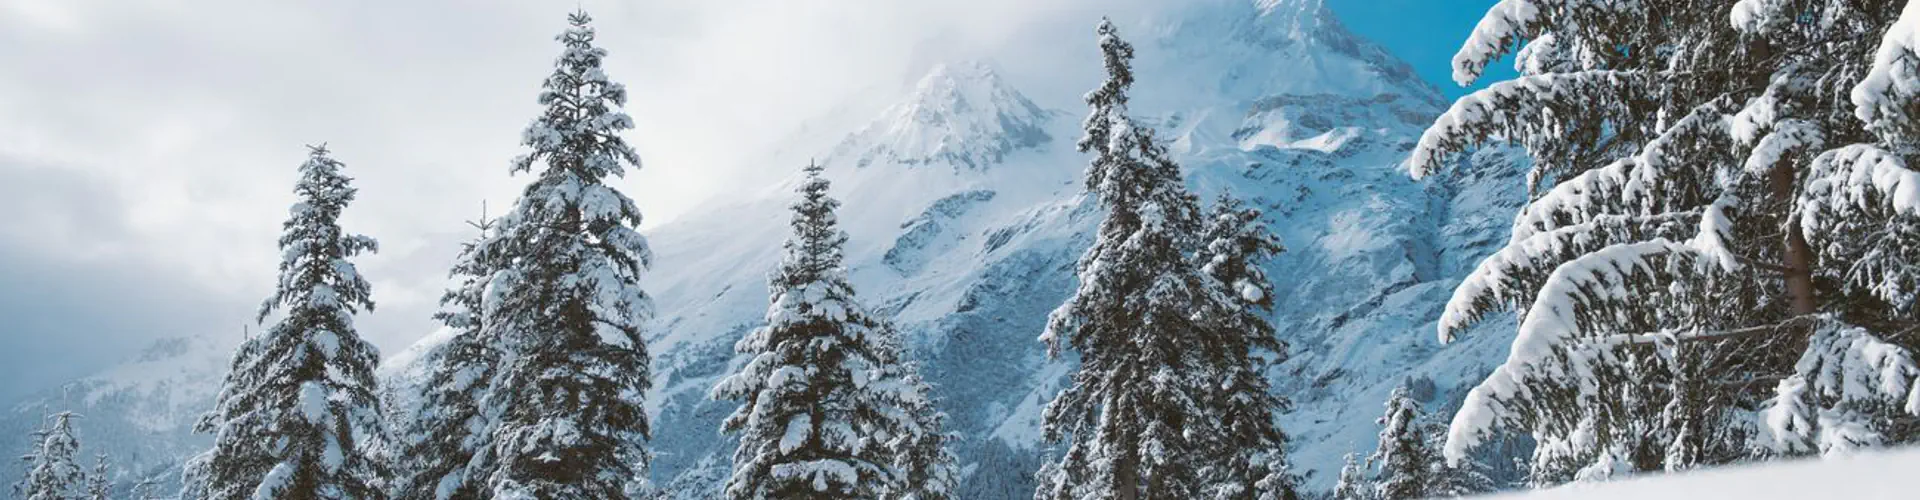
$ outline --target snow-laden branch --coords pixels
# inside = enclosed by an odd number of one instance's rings
[[[1763,429],[1773,440],[1767,444],[1774,452],[1794,454],[1817,452],[1822,454],[1839,453],[1882,443],[1883,437],[1871,424],[1876,408],[1897,407],[1909,414],[1920,415],[1920,386],[1913,382],[1920,373],[1911,353],[1904,348],[1887,342],[1865,329],[1823,317],[1795,367],[1795,373],[1778,384],[1775,396],[1762,411]]]
[[[1890,142],[1899,143],[1911,143],[1916,131],[1920,131],[1920,88],[1920,2],[1907,2],[1899,18],[1884,34],[1868,74],[1852,89],[1851,100],[1855,107],[1855,115],[1871,130]]]
[[[1486,65],[1503,56],[1519,41],[1536,36],[1545,24],[1542,6],[1534,0],[1499,0],[1476,25],[1472,33],[1452,59],[1453,80],[1461,86],[1471,85],[1482,73]]]
[[[1498,308],[1522,306],[1527,294],[1540,288],[1549,275],[1561,265],[1589,253],[1612,245],[1644,241],[1657,238],[1678,239],[1690,235],[1700,216],[1698,210],[1645,216],[1602,215],[1585,222],[1534,234],[1510,244],[1483,260],[1455,290],[1438,322],[1438,334],[1442,342],[1451,342],[1459,332]]]
[[[1409,172],[1416,180],[1436,171],[1456,155],[1492,139],[1518,140],[1541,134],[1560,134],[1573,125],[1564,122],[1571,118],[1566,112],[1555,112],[1555,108],[1590,109],[1613,105],[1608,102],[1594,102],[1595,95],[1623,96],[1645,90],[1645,75],[1624,71],[1582,71],[1582,72],[1524,76],[1495,84],[1459,99],[1425,131],[1408,159]]]
[[[1662,238],[1650,241],[1612,245],[1589,253],[1559,266],[1540,288],[1517,333],[1507,360],[1469,393],[1452,422],[1444,452],[1450,463],[1460,461],[1496,427],[1515,419],[1517,406],[1532,396],[1531,384],[1554,381],[1579,387],[1581,394],[1592,394],[1591,385],[1596,383],[1592,361],[1582,356],[1557,356],[1577,344],[1586,345],[1597,338],[1580,334],[1587,329],[1582,317],[1594,308],[1623,303],[1653,288],[1664,288],[1656,278],[1670,275],[1676,266],[1689,263],[1659,262],[1674,258],[1692,259],[1697,251],[1689,245]]]

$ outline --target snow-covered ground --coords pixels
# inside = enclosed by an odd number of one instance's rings
[[[1602,483],[1578,483],[1554,489],[1495,496],[1496,500],[1709,500],[1727,499],[1750,500],[1801,500],[1806,499],[1887,500],[1920,498],[1920,488],[1908,474],[1920,470],[1920,447],[1814,460],[1788,461],[1706,470],[1682,474],[1653,476]]]

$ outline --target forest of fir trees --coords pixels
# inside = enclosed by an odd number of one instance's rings
[[[1406,164],[1414,178],[1444,175],[1465,151],[1503,141],[1529,152],[1528,204],[1515,216],[1511,239],[1458,286],[1438,325],[1441,342],[1503,310],[1519,318],[1512,353],[1448,415],[1429,415],[1411,379],[1388,396],[1372,453],[1348,455],[1331,492],[1303,492],[1276,417],[1290,407],[1268,378],[1289,348],[1268,321],[1275,298],[1265,262],[1284,250],[1255,209],[1227,194],[1203,204],[1154,130],[1129,115],[1134,48],[1104,19],[1095,31],[1106,78],[1086,96],[1084,193],[1104,209],[1070,297],[1053,311],[1038,339],[1055,358],[1071,350],[1080,362],[1042,414],[1047,445],[1033,478],[1035,499],[1407,499],[1445,497],[1901,444],[1920,439],[1920,321],[1920,175],[1905,162],[1920,149],[1920,7],[1897,1],[1579,2],[1504,0],[1493,6],[1454,59],[1455,79],[1468,85],[1493,61],[1512,54],[1521,75],[1462,97],[1422,136]],[[181,499],[501,499],[662,498],[670,492],[647,481],[651,426],[642,399],[652,382],[642,328],[653,313],[640,279],[652,262],[637,204],[605,181],[641,166],[627,141],[626,89],[606,76],[589,15],[574,13],[538,99],[544,110],[528,126],[508,171],[531,179],[507,215],[474,223],[480,233],[460,251],[437,319],[458,333],[430,358],[418,415],[401,415],[376,386],[377,351],[354,330],[354,315],[373,309],[372,291],[351,260],[379,246],[338,223],[359,192],[326,145],[310,146],[280,240],[279,280],[257,318],[273,324],[237,348],[214,409],[196,425],[215,445],[187,463]],[[711,398],[739,404],[718,429],[738,442],[721,492],[727,499],[955,499],[963,476],[942,411],[898,329],[862,304],[848,277],[836,209],[822,165],[804,167],[781,260],[769,275],[766,321],[734,344],[744,362],[712,388]],[[114,478],[106,455],[85,466],[74,413],[55,413],[35,432],[15,497],[38,500],[158,498],[153,478]],[[1485,461],[1519,433],[1535,442],[1515,477],[1497,478]]]

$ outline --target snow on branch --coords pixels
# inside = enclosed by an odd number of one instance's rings
[[[1794,119],[1785,119],[1773,125],[1770,132],[1759,138],[1744,162],[1744,169],[1751,174],[1761,174],[1770,170],[1777,164],[1791,155],[1797,156],[1806,152],[1819,150],[1825,147],[1825,135],[1818,126],[1808,120]]]
[[[1846,217],[1862,210],[1885,209],[1901,215],[1920,216],[1920,173],[1910,169],[1903,158],[1873,145],[1855,144],[1828,151],[1815,158],[1800,201],[1802,224],[1813,238],[1813,227],[1824,227],[1822,216]]]
[[[1792,23],[1801,15],[1802,11],[1793,7],[1800,6],[1803,2],[1799,0],[1740,0],[1730,9],[1730,21],[1733,28],[1748,34],[1763,34]]]
[[[1579,13],[1595,17],[1614,17],[1642,8],[1642,0],[1501,0],[1487,11],[1452,60],[1453,80],[1461,86],[1470,85],[1482,75],[1486,66],[1506,55],[1523,42],[1552,36],[1548,29],[1551,25],[1564,23],[1563,19]],[[1530,51],[1517,58],[1519,64],[1525,64],[1539,51]]]
[[[1589,323],[1610,317],[1608,312],[1630,307],[1630,302],[1665,288],[1665,282],[1677,274],[1698,272],[1681,266],[1697,265],[1695,247],[1665,239],[1611,245],[1562,264],[1545,280],[1519,327],[1508,358],[1469,393],[1452,422],[1444,452],[1451,464],[1463,459],[1497,427],[1513,423],[1521,416],[1523,403],[1532,397],[1532,383],[1552,383],[1577,388],[1582,396],[1591,396],[1596,379],[1594,362],[1606,357],[1569,356],[1571,350],[1606,346],[1611,337],[1587,332],[1602,329]]]
[[[1920,386],[1913,382],[1920,373],[1911,353],[1902,347],[1886,342],[1867,330],[1826,317],[1816,327],[1808,346],[1795,366],[1795,373],[1779,383],[1775,396],[1762,411],[1763,429],[1773,440],[1766,444],[1774,452],[1792,454],[1817,452],[1823,454],[1840,453],[1881,443],[1884,437],[1871,425],[1877,413],[1895,407],[1910,414],[1920,415]]]
[[[1900,139],[1914,137],[1920,130],[1915,118],[1920,118],[1920,52],[1920,2],[1907,2],[1899,18],[1884,34],[1868,74],[1852,89],[1851,96],[1857,118],[1865,123],[1866,127],[1890,142]],[[1899,142],[1912,142],[1908,139]]]
[[[1909,169],[1904,159],[1874,145],[1856,144],[1826,152],[1815,158],[1796,204],[1803,234],[1823,261],[1848,263],[1821,269],[1828,275],[1839,279],[1848,292],[1862,292],[1887,302],[1899,312],[1911,314],[1920,298],[1920,268],[1913,263],[1920,262],[1920,223],[1920,173]]]
[[[1613,102],[1595,102],[1594,96],[1615,96],[1623,99],[1646,90],[1645,76],[1634,72],[1600,70],[1525,76],[1495,84],[1459,99],[1425,131],[1408,160],[1409,172],[1417,180],[1436,171],[1455,156],[1491,140],[1517,140],[1557,138],[1578,124],[1567,122],[1579,113],[1573,111],[1610,107]]]
[[[1518,42],[1538,35],[1545,23],[1542,6],[1533,0],[1501,0],[1491,8],[1476,25],[1471,35],[1452,59],[1453,80],[1461,86],[1471,85],[1481,75],[1487,64],[1505,55]]]
[[[1450,342],[1462,329],[1475,323],[1496,308],[1522,307],[1529,293],[1540,288],[1550,274],[1563,264],[1608,246],[1660,238],[1677,239],[1687,236],[1700,216],[1699,212],[1679,212],[1649,216],[1602,215],[1585,222],[1534,234],[1510,244],[1482,261],[1457,288],[1438,322],[1439,335],[1441,342]]]

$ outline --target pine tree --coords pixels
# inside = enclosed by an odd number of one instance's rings
[[[37,444],[26,459],[29,469],[17,491],[25,500],[79,500],[85,498],[86,477],[81,467],[75,460],[81,444],[73,432],[72,421],[77,415],[70,412],[61,412],[51,416],[51,425],[43,430],[36,433]]]
[[[261,305],[258,320],[284,307],[284,316],[260,335],[246,340],[236,353],[214,409],[196,427],[197,432],[214,434],[214,448],[194,458],[187,467],[188,498],[220,499],[253,498],[385,498],[387,465],[370,454],[384,447],[385,432],[374,372],[379,359],[378,351],[355,332],[353,314],[374,308],[369,285],[348,259],[378,249],[374,239],[344,232],[338,222],[342,212],[354,199],[357,191],[324,146],[313,147],[294,190],[301,200],[292,206],[279,243],[283,255],[276,291]]]
[[[1899,335],[1920,318],[1920,174],[1909,167],[1920,110],[1913,103],[1920,80],[1919,4],[1886,0],[1854,2],[1549,2],[1505,0],[1489,11],[1454,60],[1456,81],[1471,83],[1491,61],[1513,52],[1522,75],[1463,97],[1423,135],[1408,162],[1416,177],[1441,172],[1460,153],[1496,139],[1525,145],[1533,160],[1527,186],[1532,202],[1515,218],[1511,240],[1462,282],[1438,324],[1443,342],[1502,308],[1521,313],[1511,357],[1470,393],[1448,432],[1447,459],[1457,461],[1499,429],[1527,429],[1539,444],[1531,468],[1550,482],[1628,471],[1676,470],[1738,458],[1711,445],[1741,436],[1725,410],[1762,407],[1764,423],[1751,451],[1763,454],[1827,453],[1887,443],[1886,426],[1913,421],[1920,401],[1911,393],[1914,339]]]
[[[86,499],[91,500],[110,500],[112,488],[108,458],[107,454],[98,454],[96,458],[96,463],[91,473],[86,477]]]
[[[499,220],[497,232],[477,247],[475,269],[491,270],[483,303],[483,335],[499,342],[501,360],[483,404],[493,428],[487,444],[493,470],[486,487],[492,498],[623,498],[644,479],[650,458],[643,444],[651,432],[642,397],[651,384],[650,358],[642,339],[642,325],[652,314],[652,301],[638,284],[652,256],[645,240],[636,230],[642,216],[633,201],[603,181],[640,166],[638,155],[618,134],[634,125],[620,109],[628,98],[625,87],[608,79],[601,66],[607,51],[596,46],[590,17],[581,11],[569,16],[570,28],[556,38],[565,46],[538,100],[546,109],[523,133],[523,144],[533,151],[514,160],[511,172],[532,171],[537,163],[545,167],[525,189],[513,210]]]
[[[921,447],[944,440],[935,430],[914,437],[910,431],[934,419],[907,413],[903,403],[926,405],[925,385],[914,378],[901,379],[900,350],[891,328],[861,307],[847,278],[842,253],[846,236],[838,229],[835,210],[839,203],[828,195],[829,182],[821,176],[823,168],[809,164],[793,210],[793,235],[786,241],[783,261],[769,278],[770,303],[765,326],[754,330],[737,342],[734,349],[750,360],[714,387],[713,399],[742,401],[742,405],[723,422],[723,431],[740,437],[725,495],[734,499],[871,499],[917,493],[914,487],[935,485],[905,485],[892,457],[901,452],[910,472],[948,482],[951,474],[934,468],[947,465],[914,463],[948,458],[919,452]]]
[[[1365,470],[1356,460],[1356,454],[1349,453],[1344,456],[1344,463],[1332,494],[1333,500],[1371,500],[1373,489],[1365,474]]]
[[[1260,220],[1260,210],[1246,207],[1229,193],[1223,193],[1213,205],[1196,259],[1203,273],[1211,277],[1213,309],[1220,311],[1211,337],[1221,350],[1217,354],[1221,390],[1206,401],[1212,415],[1218,415],[1212,448],[1220,453],[1205,478],[1217,499],[1256,498],[1295,499],[1291,478],[1274,477],[1266,491],[1259,486],[1267,477],[1287,468],[1284,450],[1287,437],[1273,419],[1289,402],[1271,392],[1265,368],[1284,361],[1288,347],[1275,336],[1275,328],[1264,318],[1271,313],[1273,289],[1260,265],[1284,249]]]
[[[1382,425],[1376,450],[1368,457],[1367,462],[1377,468],[1377,480],[1374,497],[1382,500],[1407,500],[1431,497],[1429,489],[1433,484],[1433,467],[1436,462],[1416,420],[1419,416],[1419,405],[1409,395],[1404,386],[1394,390],[1385,404],[1387,411],[1376,423]]]
[[[1186,191],[1180,169],[1148,128],[1136,126],[1128,116],[1126,91],[1132,82],[1132,47],[1118,37],[1112,23],[1103,21],[1097,30],[1109,78],[1086,98],[1090,108],[1078,149],[1095,153],[1086,173],[1086,187],[1107,211],[1092,245],[1079,261],[1079,286],[1072,297],[1052,313],[1041,339],[1055,358],[1068,346],[1079,353],[1080,365],[1069,386],[1050,403],[1043,414],[1046,440],[1067,441],[1064,456],[1041,471],[1036,499],[1082,499],[1195,498],[1207,494],[1206,470],[1219,454],[1207,449],[1217,438],[1210,423],[1220,422],[1215,375],[1229,369],[1231,359],[1244,359],[1247,351],[1230,349],[1228,345],[1245,345],[1247,334],[1233,331],[1234,342],[1221,338],[1222,319],[1231,315],[1215,297],[1217,289],[1191,260],[1202,229],[1197,200]]]
[[[483,327],[483,304],[486,285],[493,274],[486,266],[490,261],[477,253],[494,224],[482,214],[481,220],[469,223],[481,231],[478,239],[464,245],[459,260],[450,273],[457,283],[441,297],[442,310],[433,316],[456,334],[431,357],[431,364],[422,397],[422,414],[411,416],[399,443],[401,475],[395,489],[397,497],[441,500],[481,498],[493,469],[487,444],[493,428],[481,406],[500,362],[496,332]]]

